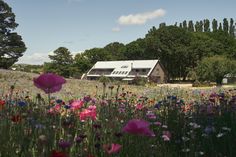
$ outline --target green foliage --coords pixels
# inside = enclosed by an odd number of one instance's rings
[[[212,24],[212,28],[213,32],[216,32],[218,28],[218,24],[216,19],[213,19]]]
[[[49,55],[49,58],[53,61],[49,63],[44,63],[44,71],[47,72],[52,72],[65,77],[71,77],[73,75],[74,71],[72,70],[73,62],[74,62],[73,59],[71,52],[66,48],[64,47],[59,47],[59,48],[55,50],[53,55]]]
[[[94,49],[86,50],[83,55],[87,57],[90,63],[93,65],[98,61],[105,61],[112,60],[112,54],[110,52],[103,48],[92,48]]]
[[[121,43],[117,42],[113,42],[115,43],[111,43],[105,46],[104,48],[107,52],[111,53],[112,57],[112,60],[120,60],[124,59],[125,45]]]
[[[130,43],[125,46],[125,50],[124,59],[127,60],[140,60],[144,58],[148,58],[148,57],[145,52],[146,45],[145,44],[145,40],[143,39],[137,39],[137,40]]]
[[[225,57],[221,56],[215,56],[211,57],[207,57],[202,60],[197,67],[196,70],[199,82],[200,81],[213,81],[217,83],[217,84],[221,84],[223,79],[226,74],[235,74],[236,65],[236,61],[235,60],[231,60]]]
[[[100,82],[104,84],[108,84],[107,83],[111,82],[110,78],[109,78],[105,76],[101,76],[99,79],[99,83]]]
[[[14,63],[18,61],[18,58],[22,56],[26,49],[24,42],[22,40],[21,36],[19,35],[15,32],[13,32],[14,30],[18,25],[15,21],[15,14],[13,13],[11,8],[8,4],[1,0],[0,3],[0,11],[1,9],[0,16],[0,43],[1,47],[0,52],[0,68],[2,68],[6,69],[13,65]]]
[[[133,81],[132,83],[135,85],[141,86],[145,86],[147,82],[147,78],[136,76]]]
[[[167,26],[157,30],[149,31],[149,32],[146,36],[146,41],[147,39],[146,45],[148,49],[144,54],[149,55],[160,59],[165,68],[167,69],[169,76],[168,78],[173,78],[185,76],[187,75],[186,67],[188,66],[186,61],[188,57],[188,46],[190,45],[191,39],[191,33],[184,29],[185,28],[181,28],[174,26]]]
[[[229,24],[227,18],[224,18],[223,21],[223,31],[227,33],[229,32]]]
[[[207,19],[206,18],[203,22],[204,26],[204,32],[210,32],[210,21]]]

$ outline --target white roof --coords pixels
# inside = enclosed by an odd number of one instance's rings
[[[99,61],[91,68],[89,72],[88,72],[88,76],[92,76],[94,75],[90,74],[89,73],[92,69],[113,69],[113,70],[110,75],[106,75],[104,76],[117,77],[136,77],[132,75],[128,75],[131,70],[134,69],[149,69],[149,71],[147,75],[148,76],[151,72],[155,66],[158,62],[158,60],[125,60],[123,61]]]
[[[128,68],[131,68],[131,64],[133,68],[152,68],[157,64],[158,60],[125,60],[123,61],[99,61],[93,66],[93,70],[94,68],[97,69],[105,69],[112,68],[110,69],[115,68],[115,69],[117,68],[121,68],[123,66],[128,66]]]

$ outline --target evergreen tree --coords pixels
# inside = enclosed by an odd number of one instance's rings
[[[58,74],[65,77],[69,77],[72,76],[73,71],[71,71],[71,68],[73,64],[73,58],[71,53],[67,48],[63,47],[60,47],[54,51],[53,54],[54,55],[49,55],[49,57],[51,60],[51,62],[49,63],[45,63],[44,66],[44,71],[57,73]]]
[[[193,21],[191,19],[188,24],[188,31],[193,32],[194,32],[194,28]]]
[[[219,27],[218,31],[219,29],[219,31],[223,31],[222,24],[220,22]]]
[[[19,35],[15,32],[13,32],[14,30],[18,25],[15,21],[15,15],[12,11],[11,7],[9,7],[7,3],[6,3],[2,0],[0,0],[0,68],[4,68],[6,69],[8,68],[16,62],[18,61],[18,58],[22,56],[26,49],[24,42],[22,40],[21,36]]]
[[[207,19],[205,19],[204,22],[204,32],[210,32],[210,21]]]
[[[202,19],[200,22],[200,32],[203,32],[203,24],[204,26]]]
[[[229,34],[232,36],[234,36],[234,32],[235,26],[234,25],[234,21],[231,17],[230,21]]]
[[[200,22],[198,20],[195,24],[195,31],[197,32],[201,32]]]
[[[227,33],[229,32],[229,24],[227,18],[224,18],[223,21],[223,31]]]
[[[213,19],[212,24],[212,28],[213,32],[216,32],[218,29],[218,23],[216,19]]]
[[[183,28],[187,30],[187,21],[185,19],[183,22]]]
[[[165,27],[166,25],[166,23],[162,22],[164,23],[160,23],[159,26],[159,28]]]

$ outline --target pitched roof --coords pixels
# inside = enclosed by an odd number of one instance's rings
[[[88,73],[89,76],[89,72],[93,69],[113,69],[113,70],[109,76],[114,77],[123,77],[128,76],[128,74],[131,70],[132,69],[148,69],[151,71],[147,74],[149,75],[149,74],[158,62],[160,60],[125,60],[121,61],[99,61],[92,67]],[[119,73],[116,73],[117,72]]]
[[[114,68],[118,68],[124,66],[132,67],[131,66],[132,63],[133,68],[151,68],[155,66],[158,61],[159,60],[124,60],[122,61],[98,61],[93,67],[93,68],[100,69]]]

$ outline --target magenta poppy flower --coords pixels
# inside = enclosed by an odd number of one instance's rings
[[[49,93],[53,93],[61,90],[62,86],[66,81],[64,78],[58,75],[51,73],[45,73],[43,74],[38,77],[33,79],[34,83],[35,86],[41,89],[46,93],[48,94]]]
[[[104,145],[103,147],[105,151],[109,154],[115,154],[119,152],[122,146],[120,144],[116,144],[112,143],[111,145]]]
[[[153,131],[149,129],[149,124],[150,126],[149,122],[145,121],[146,120],[132,119],[134,120],[130,120],[123,128],[122,131],[127,133],[139,135],[146,136],[154,137],[155,135]]]

